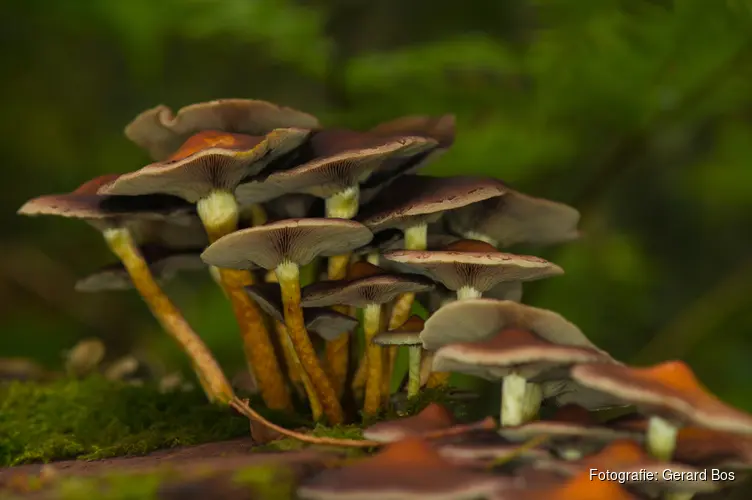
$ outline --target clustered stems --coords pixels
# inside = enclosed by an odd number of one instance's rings
[[[364,309],[364,331],[366,346],[366,351],[365,355],[367,371],[365,390],[365,399],[363,409],[364,415],[371,416],[378,414],[382,400],[381,396],[383,369],[382,364],[382,352],[381,347],[373,342],[375,335],[379,333],[381,326],[381,305],[377,304],[369,304]]]
[[[288,369],[291,381],[294,385],[298,384],[302,384],[305,392],[308,399],[314,421],[318,422],[322,419],[323,411],[322,406],[315,389],[310,379],[303,368],[289,334],[285,325],[275,320],[275,326],[277,330],[285,357],[289,366]]]
[[[228,403],[234,396],[232,388],[215,359],[205,344],[185,320],[180,312],[155,281],[148,266],[127,229],[119,228],[104,230],[104,237],[110,249],[119,257],[129,274],[134,285],[141,295],[154,316],[169,335],[173,337],[190,358],[198,378],[210,401]]]
[[[407,394],[408,398],[413,398],[418,395],[420,388],[420,377],[422,346],[409,346],[408,349],[409,356],[408,367],[408,377]]]
[[[674,453],[679,426],[672,423],[665,419],[658,416],[651,416],[648,421],[648,426],[646,434],[646,447],[649,453],[659,460],[668,461],[671,459]]]
[[[220,269],[219,274],[224,290],[230,302],[239,326],[245,354],[252,374],[256,377],[262,397],[269,408],[281,410],[288,410],[292,408],[292,402],[276,356],[273,344],[260,311],[242,287],[253,284],[253,278],[250,272],[240,270]],[[239,213],[237,202],[231,192],[218,190],[197,202],[197,210],[211,242],[237,230]]]
[[[344,420],[343,411],[334,389],[328,377],[320,365],[306,328],[302,309],[300,304],[301,296],[299,276],[299,266],[291,262],[284,262],[275,269],[276,275],[281,288],[284,311],[285,325],[302,367],[309,378],[318,397],[324,414],[332,425],[341,424]]]

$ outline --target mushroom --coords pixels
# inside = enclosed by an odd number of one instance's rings
[[[354,263],[352,273],[355,277],[349,280],[326,281],[313,284],[303,288],[302,305],[306,307],[323,307],[342,304],[362,308],[364,317],[363,324],[366,346],[366,355],[368,370],[366,382],[366,392],[364,406],[364,414],[368,416],[376,415],[381,405],[382,395],[383,360],[381,347],[373,342],[373,338],[381,331],[381,319],[382,305],[391,302],[400,294],[421,292],[429,290],[433,287],[433,282],[423,276],[391,274],[385,272],[380,268],[366,262]]]
[[[87,338],[78,342],[75,346],[65,353],[65,371],[70,376],[78,378],[83,378],[95,372],[103,360],[105,356],[106,351],[104,343],[98,338]]]
[[[422,341],[419,334],[423,328],[424,322],[420,317],[413,315],[402,325],[396,329],[380,333],[374,336],[372,340],[373,343],[381,346],[407,346],[409,355],[408,360],[408,376],[407,397],[410,398],[417,396],[420,388],[420,378],[422,347]],[[385,373],[391,374],[391,370],[384,370]]]
[[[300,266],[310,263],[316,256],[340,255],[369,242],[373,234],[364,226],[356,222],[342,219],[312,219],[289,219],[239,231],[225,236],[216,241],[203,252],[202,259],[206,262],[221,268],[246,269],[255,264],[267,270],[274,270],[281,288],[285,323],[295,350],[305,371],[310,379],[320,400],[325,415],[333,425],[343,422],[343,412],[332,385],[319,363],[307,332],[302,307],[299,274]]]
[[[457,423],[455,417],[449,409],[436,403],[430,403],[421,411],[415,415],[376,423],[366,428],[363,432],[363,438],[384,443],[390,443],[410,437],[417,437],[422,434],[449,429]]]
[[[461,240],[447,246],[444,250],[435,251],[423,250],[401,250],[386,252],[382,257],[388,261],[397,262],[422,271],[451,290],[456,291],[458,300],[480,297],[483,293],[504,282],[520,282],[536,280],[563,274],[563,270],[558,266],[538,257],[518,255],[499,252],[490,244],[476,240]]]
[[[289,193],[302,193],[316,196],[325,199],[325,217],[351,219],[358,212],[360,193],[360,183],[389,158],[409,158],[435,145],[431,139],[415,137],[382,137],[371,134],[340,130],[325,130],[313,134],[307,145],[311,152],[311,160],[289,169],[275,171],[239,185],[236,190],[236,196],[243,204],[264,202]],[[348,367],[348,336],[327,344],[326,358],[338,395],[343,391]],[[349,254],[330,257],[328,265],[328,280],[344,279],[350,258]]]
[[[544,245],[570,241],[578,238],[580,234],[577,228],[580,217],[578,210],[564,204],[530,196],[508,189],[504,196],[493,198],[452,211],[444,220],[450,231],[465,238],[485,241],[498,248],[504,248],[520,243]]]
[[[460,342],[474,342],[487,340],[505,328],[514,328],[529,331],[550,342],[561,345],[593,349],[599,351],[602,356],[610,358],[607,353],[599,349],[573,324],[555,312],[532,307],[507,300],[497,300],[481,298],[458,301],[449,303],[437,311],[427,320],[421,333],[424,348],[429,351],[434,351],[444,345]],[[572,387],[562,385],[559,380],[537,384],[529,384],[526,390],[531,407],[527,413],[536,413],[541,397],[550,398],[559,396],[557,391]],[[582,405],[589,408],[588,401],[582,401]],[[512,381],[516,376],[510,375]],[[518,388],[521,381],[517,380]]]
[[[539,384],[547,380],[562,378],[562,369],[580,363],[589,363],[610,359],[601,350],[588,347],[567,345],[562,342],[552,342],[526,329],[509,326],[489,339],[473,342],[453,343],[439,348],[435,354],[433,368],[437,371],[466,373],[490,380],[502,380],[501,407],[500,421],[502,426],[517,426],[536,417],[542,394],[531,389],[528,383]]]
[[[242,99],[220,99],[191,105],[181,108],[175,114],[168,106],[160,105],[142,112],[125,127],[125,135],[138,146],[148,151],[151,157],[158,161],[166,159],[176,151],[188,138],[197,133],[208,130],[255,135],[264,135],[278,128],[318,129],[319,123],[315,116],[287,107],[282,107],[266,101]]]
[[[677,433],[681,426],[688,424],[715,430],[748,435],[752,434],[752,416],[727,405],[711,394],[697,379],[688,365],[681,361],[667,361],[650,367],[638,368],[617,364],[598,363],[576,366],[571,371],[572,378],[583,386],[615,396],[635,406],[650,417],[646,434],[646,445],[649,452],[658,459],[669,460],[675,451]]]
[[[299,129],[276,129],[263,137],[210,131],[201,132],[192,136],[165,161],[155,163],[121,176],[99,189],[102,194],[135,195],[158,193],[175,195],[194,204],[211,242],[238,228],[239,209],[233,191],[243,177],[257,173],[273,160],[300,146],[306,139],[310,131]],[[240,326],[246,356],[258,379],[260,391],[267,406],[274,409],[290,409],[291,401],[274,353],[274,348],[259,311],[241,287],[253,282],[251,273],[220,269],[220,278]]]
[[[174,278],[177,273],[184,270],[202,270],[206,267],[199,257],[202,249],[173,249],[148,245],[139,248],[156,282],[161,285]],[[81,292],[96,292],[103,291],[128,290],[133,288],[133,284],[126,268],[120,263],[114,263],[103,267],[75,283],[75,290]]]
[[[564,405],[550,419],[528,422],[518,426],[499,429],[499,434],[510,441],[526,441],[540,435],[548,436],[548,444],[556,450],[559,455],[568,460],[577,459],[598,450],[610,442],[621,439],[639,439],[639,433],[623,429],[619,430],[605,425],[600,425],[588,410],[578,405]]]
[[[638,498],[631,494],[616,481],[607,481],[593,480],[590,471],[583,471],[564,483],[548,485],[541,488],[532,488],[522,491],[518,489],[504,489],[489,497],[488,500],[618,500],[638,500]]]
[[[438,442],[438,453],[443,457],[455,463],[466,466],[487,468],[502,460],[514,463],[520,462],[525,463],[533,463],[551,458],[548,452],[540,447],[531,447],[521,446],[502,437],[495,431],[480,431],[475,433],[469,433],[444,443]]]
[[[54,215],[85,220],[101,232],[111,251],[118,256],[129,274],[131,280],[153,314],[163,328],[181,347],[189,357],[209,399],[213,401],[228,401],[233,395],[231,387],[213,356],[204,343],[185,320],[178,309],[157,284],[134,240],[132,233],[143,229],[144,223],[185,216],[192,208],[188,203],[176,197],[161,195],[154,195],[134,197],[126,196],[108,196],[96,194],[100,187],[119,178],[114,174],[97,177],[85,183],[71,193],[45,196],[30,200],[19,209],[18,213],[25,215]]]
[[[469,470],[445,460],[425,442],[417,438],[409,438],[387,445],[374,456],[363,459],[356,463],[339,469],[328,469],[303,482],[296,493],[303,500],[362,500],[376,498],[383,500],[472,500],[489,497],[492,493],[509,484],[514,480],[479,471]]]

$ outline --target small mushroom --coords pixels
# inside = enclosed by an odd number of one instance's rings
[[[657,458],[667,461],[671,458],[675,449],[678,430],[684,425],[688,424],[715,430],[748,435],[752,435],[752,416],[727,405],[715,397],[699,382],[690,368],[682,361],[669,361],[649,367],[638,368],[617,364],[598,363],[576,366],[571,371],[572,378],[583,386],[612,395],[634,405],[650,417],[646,437],[646,444],[650,453]]]
[[[544,245],[570,241],[578,238],[580,234],[577,228],[580,217],[578,210],[564,204],[530,196],[508,189],[504,195],[486,200],[453,211],[446,217],[445,221],[450,231],[465,238],[485,241],[498,248],[505,248],[520,243]]]
[[[181,108],[175,114],[168,106],[160,105],[142,112],[125,127],[125,135],[138,146],[148,151],[152,158],[158,161],[166,159],[176,151],[188,138],[197,133],[208,130],[254,135],[264,135],[278,128],[318,129],[319,123],[315,117],[292,108],[279,106],[265,101],[242,99],[220,99],[191,105]]]
[[[420,338],[420,332],[423,328],[424,322],[420,317],[413,315],[402,326],[394,330],[379,333],[373,337],[372,342],[381,346],[407,346],[409,355],[408,358],[408,379],[407,394],[408,398],[413,398],[418,394],[420,387],[420,377],[422,350],[422,341]]]
[[[528,422],[518,426],[502,428],[498,432],[503,437],[512,441],[526,441],[540,435],[548,436],[548,444],[556,450],[559,455],[568,460],[577,459],[596,451],[612,441],[623,439],[639,439],[639,433],[624,429],[620,430],[604,425],[600,425],[588,410],[577,405],[564,405],[550,419]]]
[[[444,459],[425,442],[416,437],[399,441],[388,445],[375,455],[343,468],[326,470],[301,484],[297,492],[300,498],[306,500],[364,500],[368,499],[391,500],[474,500],[488,497],[494,492],[510,484],[513,480],[483,472],[465,469]]]
[[[80,341],[65,354],[65,370],[68,375],[78,378],[82,378],[95,372],[103,360],[105,356],[106,351],[104,343],[98,338],[88,338]]]
[[[430,403],[420,412],[415,415],[377,423],[366,428],[363,433],[364,438],[384,443],[389,443],[431,432],[449,429],[457,423],[455,417],[449,409],[436,403]]]
[[[443,250],[435,251],[404,250],[390,251],[383,255],[384,259],[419,269],[451,290],[456,291],[458,299],[478,298],[485,292],[504,282],[525,282],[560,275],[564,272],[559,266],[537,257],[510,254],[499,252],[490,244],[476,240],[462,240],[451,244]]]
[[[53,215],[84,220],[100,231],[111,251],[118,256],[130,275],[131,280],[153,314],[165,331],[178,343],[191,360],[200,379],[204,381],[206,396],[213,401],[228,401],[233,395],[231,387],[210,351],[201,339],[186,322],[181,313],[158,285],[136,243],[132,233],[143,228],[145,222],[163,221],[176,217],[183,217],[193,209],[182,199],[167,195],[129,196],[112,196],[96,194],[101,187],[118,179],[119,175],[109,174],[92,179],[70,193],[44,196],[30,200],[17,211],[21,215]]]
[[[140,250],[156,282],[162,285],[174,278],[180,272],[186,270],[203,270],[206,266],[200,258],[201,249],[173,249],[154,246],[142,246]],[[75,283],[75,290],[81,292],[90,292],[128,290],[133,288],[133,283],[127,270],[121,263],[115,263],[103,267]]]
[[[52,374],[48,373],[46,369],[38,363],[30,359],[18,357],[0,357],[0,383],[8,381],[41,381],[50,378]]]
[[[551,342],[528,330],[520,328],[508,327],[487,340],[449,344],[438,349],[435,354],[433,366],[435,371],[456,372],[466,373],[490,380],[502,380],[501,411],[500,421],[502,426],[517,426],[536,417],[542,394],[538,385],[546,380],[562,378],[562,369],[580,363],[598,362],[608,358],[598,349]]]
[[[256,264],[266,270],[274,270],[282,291],[285,323],[297,354],[319,397],[325,414],[332,424],[342,423],[343,419],[342,409],[332,385],[319,363],[306,329],[301,302],[300,279],[300,266],[308,264],[316,257],[343,254],[369,242],[373,235],[366,227],[356,222],[343,219],[289,219],[238,231],[222,237],[207,248],[202,255],[203,261],[221,268],[247,269]]]
[[[352,267],[355,279],[319,282],[305,287],[302,294],[302,303],[304,307],[323,307],[342,304],[362,308],[364,316],[363,322],[366,345],[366,361],[368,368],[366,383],[366,393],[363,412],[367,415],[375,415],[381,406],[382,396],[383,359],[381,347],[373,342],[373,338],[382,330],[381,319],[382,305],[390,302],[401,294],[428,291],[433,287],[433,282],[423,276],[392,274],[386,273],[380,268],[365,262],[358,262]]]

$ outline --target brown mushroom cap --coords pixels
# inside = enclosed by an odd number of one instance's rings
[[[473,500],[486,497],[501,487],[510,484],[511,479],[462,468],[444,459],[426,443],[415,437],[393,443],[385,447],[378,453],[355,464],[338,469],[325,470],[302,484],[297,493],[302,500],[349,500],[377,498],[381,500],[408,500],[415,499],[448,500]]]
[[[433,351],[444,345],[459,342],[474,342],[490,338],[505,328],[521,328],[534,333],[543,339],[553,343],[578,347],[597,348],[594,344],[573,324],[554,312],[506,300],[480,299],[471,299],[449,303],[441,308],[426,321],[421,337],[425,348]]]
[[[276,171],[256,179],[252,178],[238,186],[235,192],[236,196],[241,203],[258,203],[267,201],[288,193],[301,193],[326,198],[357,185],[369,177],[372,171],[389,158],[401,157],[409,158],[434,145],[433,141],[418,137],[383,138],[360,134],[353,136],[345,131],[322,131],[314,136],[310,141],[314,150],[320,152],[312,160],[290,169]]]
[[[98,190],[100,194],[123,195],[168,194],[180,197],[190,202],[194,203],[205,197],[214,190],[234,190],[243,178],[257,173],[274,159],[293,150],[303,143],[310,131],[301,129],[277,129],[264,136],[253,136],[210,131],[201,132],[191,137],[172,155],[166,160],[148,165],[138,170],[123,175]]]
[[[203,270],[207,268],[200,258],[201,249],[184,249],[178,250],[157,246],[145,246],[140,249],[143,256],[157,282],[164,283],[174,278],[179,272],[187,270]],[[124,290],[132,289],[133,285],[128,272],[122,264],[118,262],[103,267],[75,283],[75,290],[81,292],[90,292]]]
[[[225,268],[248,269],[255,265],[268,270],[274,269],[283,262],[288,261],[303,265],[308,264],[317,256],[328,256],[344,254],[369,242],[373,235],[368,228],[354,221],[341,219],[319,218],[288,219],[234,232],[217,240],[202,253],[202,259],[209,264]]]
[[[444,406],[434,403],[430,403],[420,412],[415,415],[377,423],[366,428],[363,433],[364,438],[384,443],[394,442],[409,437],[419,436],[426,433],[448,429],[457,423],[451,411]]]
[[[562,268],[542,258],[498,252],[492,245],[476,240],[462,240],[451,244],[444,250],[435,251],[401,250],[390,251],[383,254],[384,259],[422,270],[435,280],[440,282],[448,288],[455,291],[465,287],[470,287],[480,292],[486,292],[501,282],[516,282],[531,281],[564,274]]]
[[[444,177],[436,177],[412,175],[398,177],[390,186],[389,190],[363,207],[356,219],[376,232],[391,228],[404,229],[415,225],[437,221],[447,211],[503,195],[507,188],[499,181],[493,178],[464,176]]]
[[[100,195],[96,192],[103,186],[118,179],[119,174],[107,174],[91,179],[69,193],[41,196],[28,201],[16,212],[23,215],[54,215],[87,220],[91,222],[97,221],[101,224],[111,223],[117,225],[126,220],[160,220],[190,213],[194,210],[191,205],[179,198],[167,195],[157,195],[133,197]]]
[[[125,135],[140,147],[147,150],[153,159],[159,161],[168,158],[193,134],[206,130],[211,130],[252,135],[264,135],[278,128],[318,129],[320,122],[313,116],[291,108],[279,106],[265,101],[242,99],[222,99],[190,105],[182,108],[175,113],[165,105],[160,105],[140,113],[125,129]]]
[[[359,262],[359,266],[369,266],[378,270],[372,274],[352,279],[324,281],[311,284],[302,289],[301,303],[303,307],[326,307],[334,305],[348,305],[356,307],[364,307],[370,304],[382,304],[390,302],[400,295],[406,293],[418,293],[427,291],[432,289],[434,285],[432,281],[422,276],[381,272],[377,266],[373,266],[365,262]]]
[[[691,424],[717,430],[745,434],[752,434],[752,416],[727,405],[714,396],[699,382],[690,368],[683,361],[668,361],[650,367],[638,368],[600,363],[577,366],[572,369],[571,374],[573,379],[583,386],[612,395],[636,406],[644,411],[660,416],[668,420],[685,424]]]
[[[454,211],[447,216],[446,223],[451,231],[466,238],[476,238],[481,234],[493,240],[500,247],[507,247],[519,243],[538,244],[543,245],[570,241],[578,238],[580,234],[577,228],[580,217],[579,211],[567,205],[526,195],[510,189],[504,196],[489,199]]]
[[[638,497],[634,496],[616,482],[612,481],[592,481],[589,471],[583,471],[575,476],[570,480],[562,484],[546,486],[542,488],[535,488],[522,492],[514,489],[502,490],[491,496],[488,500],[638,500]]]
[[[486,466],[511,454],[515,455],[514,461],[520,461],[524,463],[551,459],[550,454],[544,449],[540,447],[525,448],[520,451],[520,444],[511,442],[502,437],[495,431],[485,431],[481,432],[471,433],[453,439],[446,443],[438,442],[438,453],[445,458],[458,464],[473,466]]]
[[[443,346],[436,351],[433,363],[433,371],[466,373],[490,380],[498,380],[512,373],[519,373],[522,377],[535,381],[542,381],[550,377],[561,379],[560,368],[580,363],[596,362],[605,358],[602,351],[586,347],[569,346],[550,342],[531,332],[521,329],[509,328],[499,332],[493,337],[482,341],[458,343]]]
[[[412,315],[407,321],[397,328],[377,334],[372,341],[378,345],[401,345],[405,346],[414,345],[422,345],[422,341],[419,337],[425,323],[418,315]]]

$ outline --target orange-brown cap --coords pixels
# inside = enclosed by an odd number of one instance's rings
[[[447,429],[456,424],[456,419],[450,410],[444,406],[436,403],[430,403],[420,412],[412,416],[377,423],[365,429],[363,434],[364,438],[385,443],[397,441],[409,437],[418,436],[425,433]]]

